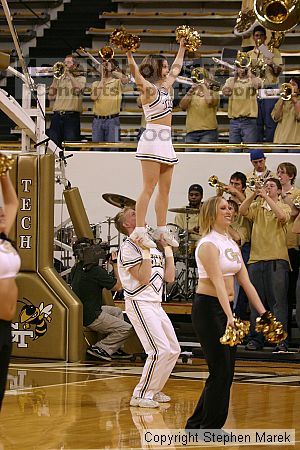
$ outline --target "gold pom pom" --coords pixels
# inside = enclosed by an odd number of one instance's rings
[[[239,319],[234,316],[234,327],[233,327],[229,325],[227,326],[224,334],[220,339],[221,344],[225,345],[234,346],[242,343],[246,335],[249,334],[250,328],[250,322],[248,321],[244,321]]]
[[[113,31],[110,36],[110,43],[115,46],[122,49],[122,50],[134,52],[139,48],[140,44],[140,38],[136,35],[129,33],[123,28],[120,28]]]
[[[194,28],[190,26],[183,25],[178,27],[177,27],[175,31],[176,37],[176,42],[177,40],[178,44],[183,37],[185,41],[185,45],[188,51],[192,51],[195,52],[202,44],[201,38],[199,32],[194,29]]]
[[[11,155],[7,155],[0,153],[0,176],[1,176],[5,175],[7,171],[11,170],[12,166],[13,168],[14,160]]]
[[[271,343],[279,343],[287,338],[287,334],[284,330],[281,322],[277,321],[276,317],[269,311],[266,311],[261,317],[256,318],[256,324],[255,331],[263,333],[266,340]]]

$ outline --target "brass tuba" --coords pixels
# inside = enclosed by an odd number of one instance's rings
[[[234,34],[237,36],[246,36],[250,34],[253,30],[259,23],[256,17],[255,12],[251,9],[250,9],[243,11],[239,11],[239,12],[234,29]]]
[[[254,10],[258,21],[266,28],[275,31],[287,31],[295,27],[299,23],[300,19],[300,4],[299,0],[254,0]]]

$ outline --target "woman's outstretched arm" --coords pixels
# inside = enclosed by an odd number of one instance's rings
[[[131,51],[127,51],[126,53],[128,61],[130,72],[134,79],[138,89],[141,93],[142,97],[150,97],[156,95],[156,90],[152,84],[143,77],[139,70],[139,68],[133,56]]]
[[[164,83],[165,86],[168,87],[172,86],[176,80],[176,79],[180,73],[182,68],[184,56],[186,48],[183,37],[180,41],[179,49],[176,56],[174,61],[170,69],[170,71]]]
[[[4,208],[6,220],[6,224],[4,230],[5,234],[9,233],[14,223],[19,205],[19,201],[17,197],[16,192],[10,178],[8,170],[5,174],[0,176],[0,181],[2,190],[2,194],[4,203]]]

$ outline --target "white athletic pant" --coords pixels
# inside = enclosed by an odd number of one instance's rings
[[[180,354],[181,350],[172,324],[169,318],[163,309],[160,302],[129,300],[125,300],[125,307],[126,313],[140,340],[147,355],[148,355],[144,366],[141,378],[134,390],[133,396],[143,398],[152,399],[154,395],[162,390],[171,373]]]

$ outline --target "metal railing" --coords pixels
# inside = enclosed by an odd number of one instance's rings
[[[269,143],[265,144],[259,143],[247,144],[243,143],[237,144],[211,143],[194,144],[190,143],[174,143],[173,145],[176,151],[184,151],[185,148],[198,149],[219,149],[222,151],[240,150],[242,152],[245,150],[257,149],[257,148],[271,152],[274,150],[298,150],[300,154],[300,144],[279,144]],[[73,149],[83,149],[100,148],[105,149],[109,148],[124,149],[136,149],[139,142],[119,142],[115,143],[103,142],[83,142],[67,141],[62,143],[62,148]]]

